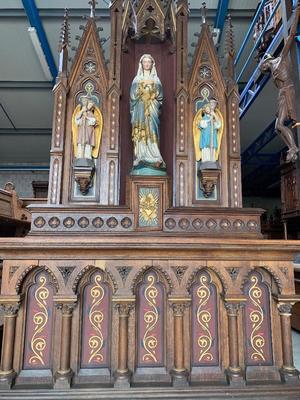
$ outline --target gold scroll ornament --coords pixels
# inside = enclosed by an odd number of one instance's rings
[[[146,352],[143,356],[143,361],[148,361],[152,360],[152,361],[157,363],[158,361],[156,357],[156,350],[158,343],[157,338],[151,333],[154,329],[158,322],[159,314],[156,305],[156,299],[158,295],[158,289],[154,286],[155,280],[155,275],[148,275],[147,280],[149,284],[148,285],[145,290],[145,297],[149,306],[153,309],[147,311],[144,315],[144,321],[146,324],[146,330],[143,337],[143,346]]]
[[[209,288],[207,285],[208,281],[208,277],[205,275],[201,275],[199,280],[201,284],[197,291],[197,296],[199,299],[199,303],[197,311],[197,320],[199,324],[206,334],[201,335],[198,339],[198,344],[200,351],[199,357],[199,361],[205,360],[209,361],[213,360],[213,356],[210,350],[212,346],[212,336],[210,330],[209,322],[211,321],[211,313],[205,307],[211,297],[211,293]]]
[[[252,330],[250,338],[250,341],[252,349],[251,360],[260,360],[265,361],[264,352],[265,339],[262,335],[258,333],[264,320],[264,316],[262,308],[260,304],[261,304],[262,291],[258,286],[258,280],[257,276],[252,276],[251,279],[252,285],[249,291],[249,296],[253,304],[257,309],[252,311],[250,314],[250,320],[252,324]]]
[[[104,291],[101,285],[102,281],[102,275],[96,275],[94,281],[95,285],[91,289],[90,294],[93,299],[92,301],[92,305],[89,312],[89,320],[96,334],[90,337],[88,342],[90,349],[90,357],[88,363],[94,361],[98,362],[103,361],[103,356],[101,352],[104,342],[101,325],[103,321],[104,317],[103,313],[99,310],[96,310],[96,307],[100,304],[104,297]]]
[[[45,365],[43,357],[44,357],[44,351],[47,344],[45,339],[43,336],[43,332],[49,318],[46,299],[47,300],[49,296],[49,291],[46,285],[47,281],[46,277],[42,275],[38,280],[40,284],[35,293],[35,297],[38,306],[41,311],[36,312],[33,317],[34,331],[30,344],[32,352],[34,353],[29,360],[29,364],[37,365],[38,364]]]

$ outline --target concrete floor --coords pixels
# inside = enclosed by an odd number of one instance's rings
[[[293,342],[294,358],[294,362],[295,366],[299,371],[300,369],[300,332],[293,330],[292,334],[293,336]]]

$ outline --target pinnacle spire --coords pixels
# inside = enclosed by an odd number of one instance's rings
[[[63,21],[61,28],[59,44],[59,50],[61,53],[62,49],[63,49],[69,46],[70,46],[70,32],[69,15],[69,11],[66,7],[64,14]]]
[[[69,12],[67,8],[66,7],[64,14],[64,16],[60,34],[59,47],[59,71],[58,71],[60,75],[65,75],[67,74],[68,54],[68,48],[70,45],[70,31],[69,16]]]
[[[88,4],[90,5],[90,18],[95,18],[95,15],[96,5],[99,3],[95,0],[90,0]]]
[[[227,18],[226,29],[226,48],[227,52],[234,56],[235,51],[234,50],[234,38],[232,21],[230,13]]]
[[[234,79],[234,58],[235,54],[234,45],[234,40],[233,27],[232,22],[231,15],[228,15],[226,23],[226,28],[225,35],[226,33],[225,42],[225,46],[227,57],[227,72],[228,78],[233,79]]]
[[[202,20],[202,24],[206,24],[206,19],[207,13],[206,2],[202,2],[201,13]]]

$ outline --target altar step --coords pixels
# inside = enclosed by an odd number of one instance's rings
[[[293,386],[281,384],[283,385],[276,385],[254,386],[241,388],[217,387],[184,388],[180,389],[168,388],[133,388],[126,390],[96,388],[90,389],[73,389],[61,391],[57,390],[21,390],[1,391],[0,396],[1,400],[55,400],[59,399],[68,400],[126,400],[161,400],[165,399],[172,400],[194,400],[198,399],[213,400],[224,400],[228,399],[245,400],[300,400],[300,385]]]

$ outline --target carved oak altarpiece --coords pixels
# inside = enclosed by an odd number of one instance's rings
[[[227,28],[227,73],[222,73],[210,29],[204,17],[191,68],[187,62],[189,9],[187,0],[170,1],[146,0],[112,0],[110,4],[111,29],[109,59],[105,60],[95,14],[96,1],[90,1],[91,9],[72,66],[68,68],[69,27],[67,12],[64,19],[60,48],[60,67],[54,91],[54,111],[48,203],[30,206],[32,221],[29,237],[19,239],[0,239],[3,272],[0,302],[5,321],[0,374],[0,389],[30,387],[32,399],[40,395],[33,388],[63,389],[60,396],[68,396],[68,387],[78,388],[78,396],[117,399],[121,396],[131,398],[151,393],[152,398],[176,398],[176,387],[185,387],[188,397],[218,397],[224,394],[250,396],[253,391],[250,382],[255,384],[255,393],[262,399],[267,395],[281,400],[299,393],[298,373],[293,363],[290,323],[290,308],[300,299],[295,295],[293,281],[293,260],[300,248],[296,242],[263,241],[260,230],[260,209],[242,208],[240,167],[238,90],[233,77],[233,50],[231,21]],[[164,93],[160,117],[160,151],[166,166],[166,176],[130,174],[133,164],[129,94],[139,60],[143,54],[152,54]],[[89,387],[108,388],[91,393]],[[131,392],[130,386],[144,387]]]

